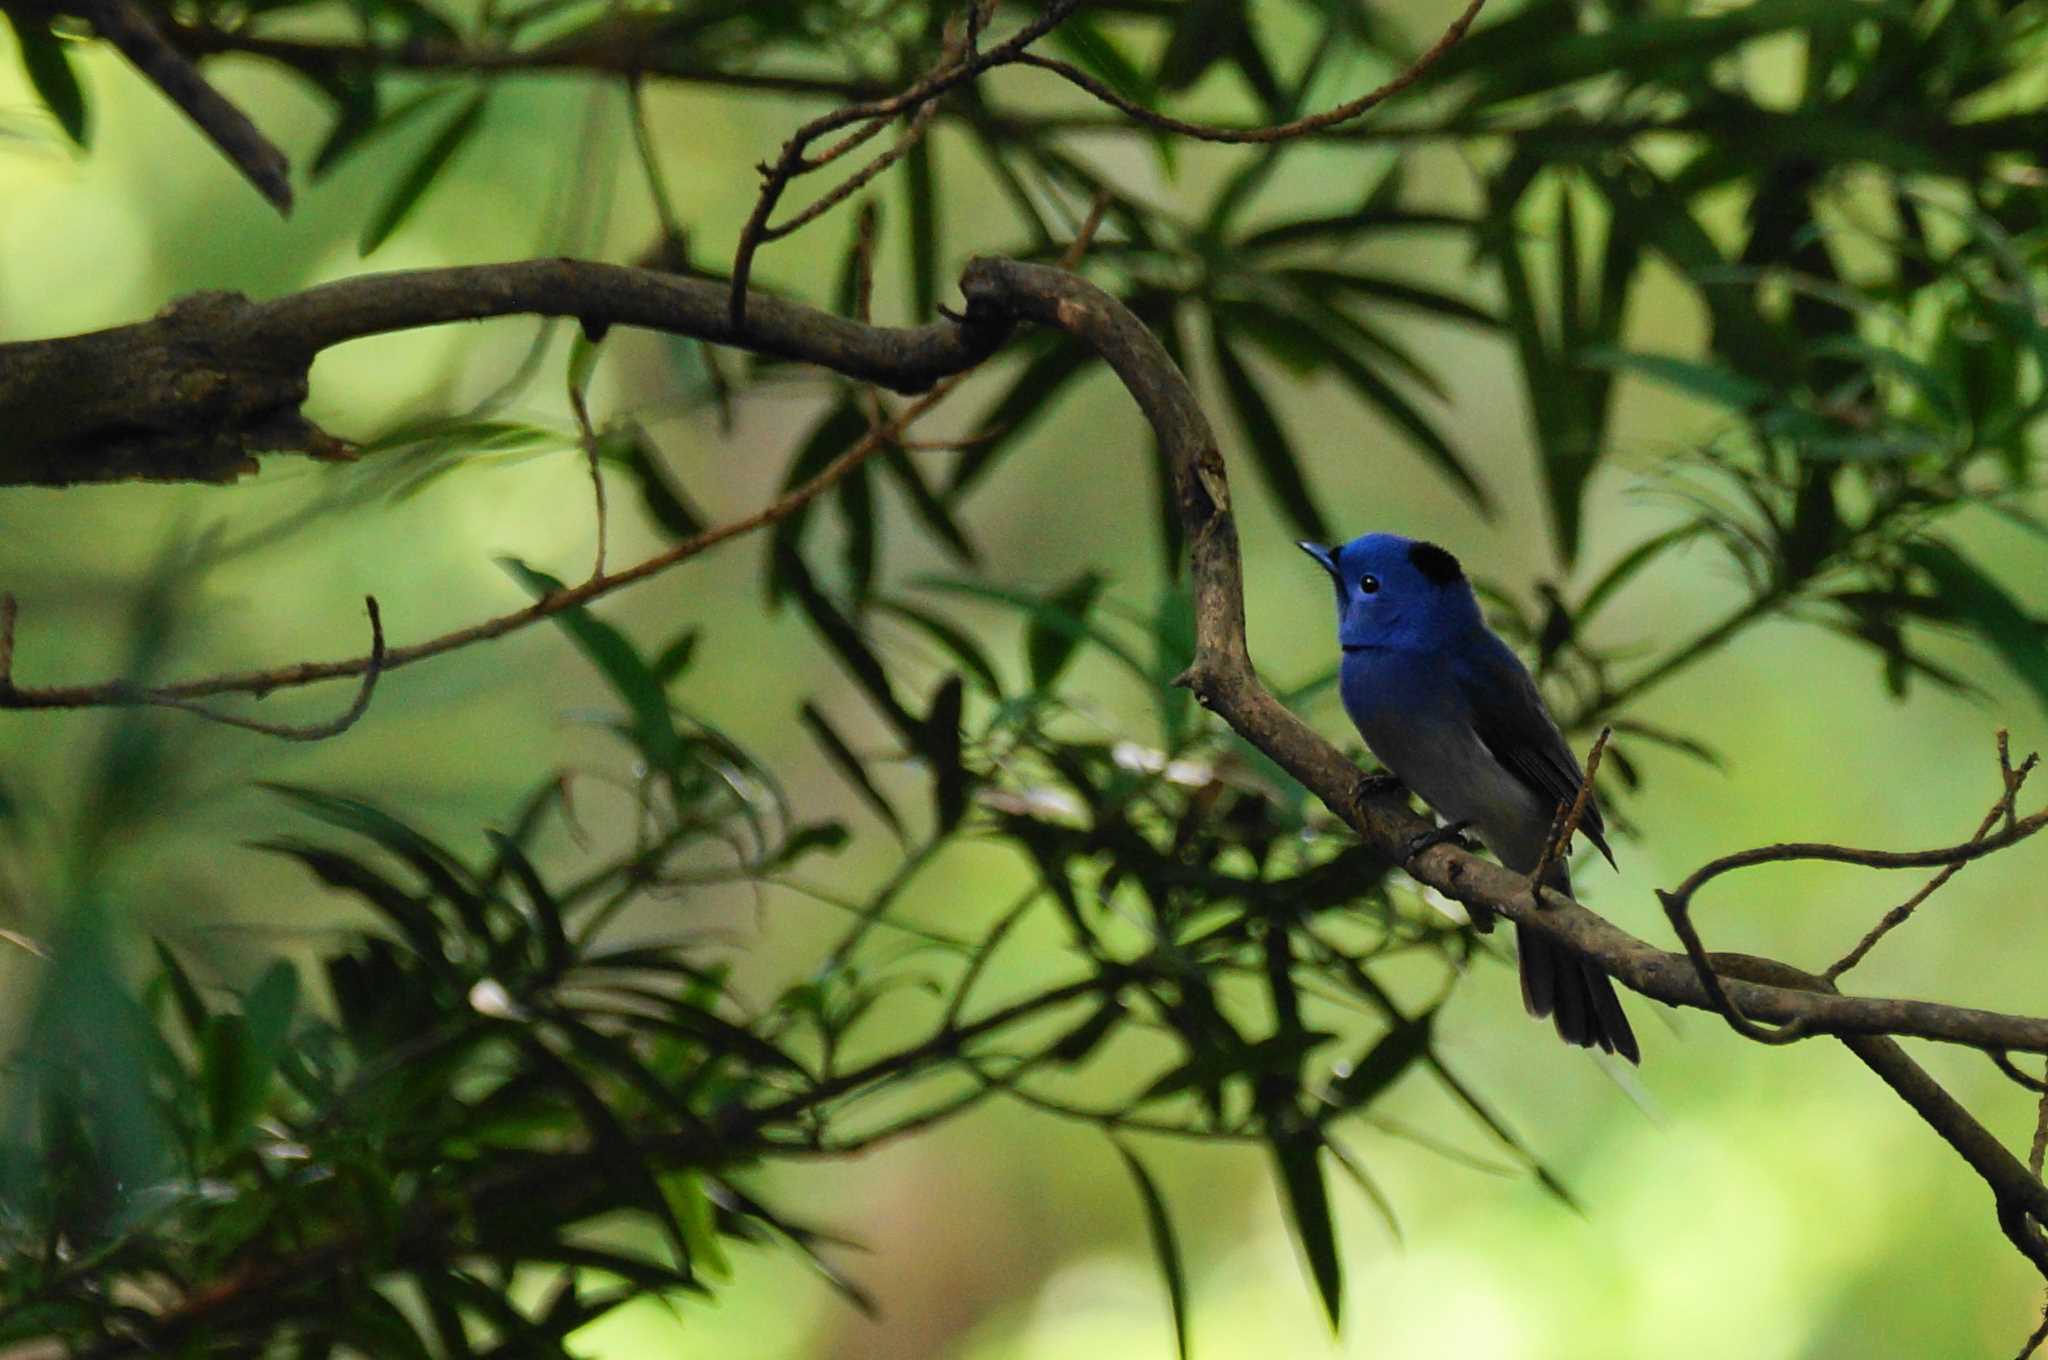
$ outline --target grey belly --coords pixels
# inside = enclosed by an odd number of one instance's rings
[[[1375,756],[1439,814],[1452,822],[1470,822],[1475,832],[1508,868],[1524,872],[1534,868],[1546,843],[1555,809],[1544,805],[1542,799],[1500,764],[1470,728],[1460,723],[1375,722],[1372,730],[1362,732]]]

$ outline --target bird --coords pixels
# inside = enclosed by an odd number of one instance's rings
[[[1510,870],[1529,875],[1543,865],[1559,804],[1577,797],[1583,772],[1521,660],[1487,625],[1458,558],[1434,543],[1382,532],[1363,535],[1332,549],[1307,540],[1297,544],[1327,571],[1336,589],[1342,703],[1376,760],[1450,824],[1412,846],[1409,855],[1469,827]],[[1517,942],[1523,1002],[1533,1018],[1550,1018],[1568,1044],[1602,1049],[1638,1064],[1640,1050],[1608,975],[1586,957],[1518,923]],[[1613,865],[1598,805],[1589,796],[1578,827]],[[1570,894],[1569,870],[1560,855],[1545,867],[1543,885]],[[1474,928],[1491,931],[1492,913],[1478,912]]]

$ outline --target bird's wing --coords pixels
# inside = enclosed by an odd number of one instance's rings
[[[1526,668],[1508,647],[1490,633],[1484,633],[1478,645],[1458,651],[1452,666],[1461,695],[1470,711],[1475,731],[1494,758],[1550,806],[1575,799],[1583,778],[1577,760],[1559,732]],[[1596,802],[1589,798],[1579,827],[1612,865],[1615,861],[1604,836],[1604,824]]]

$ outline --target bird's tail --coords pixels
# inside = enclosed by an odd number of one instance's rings
[[[1640,1060],[1638,1045],[1608,975],[1577,952],[1553,943],[1541,933],[1517,926],[1517,941],[1523,998],[1529,1014],[1536,1018],[1553,1017],[1558,1034],[1569,1044],[1599,1048],[1636,1063]],[[1569,881],[1554,885],[1569,894]]]

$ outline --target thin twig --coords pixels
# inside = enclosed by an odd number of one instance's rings
[[[1910,898],[1891,909],[1853,948],[1825,970],[1823,976],[1834,981],[1859,963],[1884,936],[1907,920],[1915,910],[1961,870],[1967,861],[1957,861],[1946,866]],[[2011,831],[2016,802],[2024,780],[2038,762],[2038,754],[2030,754],[2016,770],[2010,763],[2007,732],[2002,728],[1997,734],[1997,748],[2004,789],[1971,838],[1972,842],[1982,839],[2003,818]]]
[[[788,184],[806,170],[806,150],[817,137],[857,124],[879,124],[904,112],[925,107],[940,96],[996,65],[1004,64],[1061,23],[1080,6],[1083,0],[1053,0],[1042,14],[996,47],[945,63],[922,80],[896,95],[846,106],[805,123],[785,143],[775,163],[762,166],[764,182],[753,211],[742,230],[735,254],[728,307],[730,321],[735,331],[744,327],[748,303],[747,288],[754,256],[764,241],[772,214]]]
[[[1743,1036],[1761,1043],[1784,1044],[1805,1037],[1811,1032],[1800,1017],[1776,1029],[1758,1026],[1743,1015],[1724,988],[1711,963],[1690,916],[1690,902],[1699,889],[1714,878],[1736,869],[1767,863],[1808,860],[1848,863],[1877,868],[1906,868],[1959,865],[2000,850],[2048,826],[2048,810],[2018,822],[2001,834],[1935,850],[1916,852],[1886,852],[1815,843],[1791,843],[1768,846],[1721,857],[1695,871],[1674,891],[1659,890],[1656,894],[1715,1008]]]
[[[2006,1076],[2024,1089],[2039,1094],[2048,1094],[2048,1082],[2031,1076],[2019,1069],[2004,1049],[1993,1048],[1986,1051],[1993,1064]]]
[[[213,722],[291,741],[308,742],[326,739],[340,734],[355,724],[366,711],[378,679],[384,669],[385,643],[379,608],[374,597],[366,595],[365,602],[372,633],[372,643],[357,693],[349,708],[335,718],[321,723],[306,725],[274,723],[223,712],[197,702],[156,691],[131,687],[134,704],[177,709]]]
[[[1057,262],[1059,268],[1069,270],[1076,268],[1089,250],[1104,218],[1106,211],[1112,200],[1110,193],[1106,188],[1099,188],[1092,197],[1089,211],[1074,237]]]
[[[2037,1179],[2042,1177],[2044,1154],[2048,1154],[2048,1081],[2041,1085],[2041,1097],[2037,1109],[2037,1120],[2029,1155],[2029,1169]]]
[[[1612,734],[1612,728],[1603,726],[1589,752],[1583,776],[1572,799],[1559,804],[1550,835],[1529,878],[1532,893],[1540,903],[1543,878],[1551,866],[1565,855],[1589,806],[1594,782],[1606,745]]]
[[[79,708],[152,704],[183,707],[192,699],[230,693],[261,694],[335,678],[382,673],[479,642],[501,637],[649,578],[729,540],[782,521],[816,499],[958,387],[961,374],[939,383],[878,430],[870,432],[809,480],[754,513],[707,530],[627,568],[551,594],[522,609],[404,647],[382,650],[381,641],[371,655],[331,662],[311,662],[259,671],[225,674],[143,690],[125,682],[44,688],[13,688],[0,692],[0,708]]]
[[[592,579],[601,579],[605,574],[607,550],[608,522],[606,492],[601,465],[599,440],[590,417],[582,385],[572,381],[568,388],[568,397],[578,429],[579,443],[586,460],[593,490],[596,544]]]
[[[1681,942],[1712,1005],[1738,1034],[1757,1042],[1774,1045],[1791,1043],[1808,1035],[1805,1019],[1797,1018],[1774,1029],[1758,1025],[1744,1016],[1723,985],[1690,918],[1686,898],[1659,890],[1656,894]]]
[[[2042,1319],[2016,1356],[2016,1360],[2031,1360],[2044,1342],[2048,1340],[2048,1302],[2044,1302]]]

